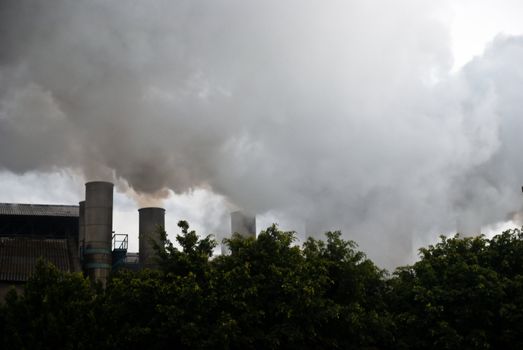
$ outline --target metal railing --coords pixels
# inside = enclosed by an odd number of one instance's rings
[[[128,248],[128,235],[126,234],[113,234],[112,239],[112,249],[115,250],[127,250]]]

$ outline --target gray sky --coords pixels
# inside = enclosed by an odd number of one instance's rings
[[[340,229],[381,266],[392,267],[413,261],[417,247],[433,242],[440,233],[490,231],[520,223],[512,220],[520,210],[523,169],[520,159],[522,120],[523,61],[523,6],[516,1],[431,1],[427,0],[303,1],[135,1],[5,0],[0,5],[0,202],[76,203],[82,198],[85,180],[109,180],[117,183],[114,230],[131,235],[131,249],[137,249],[137,207],[145,205],[164,205],[167,210],[167,230],[175,235],[177,219],[186,219],[198,229],[222,237],[228,230],[228,212],[239,207],[259,214],[258,229],[276,221],[301,233]]]

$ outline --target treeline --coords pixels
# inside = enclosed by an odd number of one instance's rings
[[[0,308],[1,349],[354,349],[523,349],[523,236],[521,230],[510,230],[491,238],[442,238],[438,244],[420,250],[420,260],[413,265],[399,268],[391,275],[380,269],[361,252],[357,251],[354,242],[342,240],[340,232],[327,232],[325,241],[309,239],[300,247],[293,244],[294,232],[281,232],[275,225],[262,232],[256,240],[237,237],[228,240],[231,255],[211,258],[215,243],[211,237],[200,238],[181,220],[182,232],[177,238],[181,250],[169,243],[159,247],[159,270],[121,271],[112,276],[105,289],[92,285],[81,274],[63,273],[43,261],[21,295],[12,290]]]

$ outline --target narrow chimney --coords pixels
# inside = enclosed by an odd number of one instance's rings
[[[154,268],[158,266],[155,260],[156,254],[154,247],[154,242],[161,245],[162,244],[160,232],[165,228],[165,209],[157,207],[148,207],[139,209],[139,261],[142,268]]]
[[[79,204],[79,222],[78,249],[78,255],[81,261],[82,259],[83,261],[83,253],[85,246],[85,201],[80,201]]]
[[[95,181],[86,183],[85,217],[84,221],[85,225],[84,267],[88,275],[92,281],[100,281],[104,286],[111,271],[112,265],[111,247],[112,243],[113,186],[110,182]]]
[[[255,215],[248,214],[242,211],[236,211],[231,213],[231,234],[237,233],[245,237],[256,237],[256,219]]]

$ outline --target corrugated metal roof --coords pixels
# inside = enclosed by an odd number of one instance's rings
[[[79,217],[79,206],[73,205],[57,205],[35,204],[2,203],[0,203],[0,215],[15,215],[38,216],[48,216],[71,217]]]
[[[34,271],[39,258],[43,258],[53,263],[59,269],[63,271],[70,271],[70,262],[68,252],[66,239],[42,239],[24,238],[0,237],[0,281],[10,281],[14,282],[19,281],[27,281]]]

